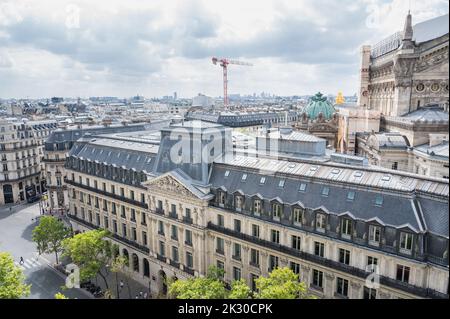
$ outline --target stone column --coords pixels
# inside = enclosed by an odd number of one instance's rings
[[[362,298],[361,289],[361,284],[357,282],[352,281],[350,282],[351,290],[351,291],[349,295],[349,298],[354,299],[360,299]]]
[[[324,294],[326,298],[333,298],[334,296],[334,283],[335,275],[329,273],[325,273]]]

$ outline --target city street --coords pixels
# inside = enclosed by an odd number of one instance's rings
[[[36,250],[36,246],[32,241],[32,231],[37,224],[35,219],[39,214],[39,205],[37,204],[23,204],[12,206],[10,211],[9,206],[4,206],[0,208],[0,251],[5,251],[12,254],[16,262],[23,270],[26,277],[26,282],[32,285],[29,298],[36,299],[53,299],[56,292],[61,292],[68,297],[81,299],[92,298],[90,294],[81,289],[72,289],[62,290],[61,287],[65,282],[65,277],[50,266],[54,261],[54,256],[50,255],[44,255],[38,256]],[[23,265],[19,265],[20,257],[23,257],[24,261]]]

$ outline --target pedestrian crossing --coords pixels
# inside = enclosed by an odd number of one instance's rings
[[[23,261],[25,262],[21,263],[17,261],[14,262],[16,266],[17,266],[23,270],[30,269],[38,267],[42,265],[37,258],[30,258],[25,260]]]

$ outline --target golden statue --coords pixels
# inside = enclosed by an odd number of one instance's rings
[[[339,105],[344,103],[345,101],[345,99],[342,93],[343,92],[338,92],[338,94],[335,100],[335,104]]]

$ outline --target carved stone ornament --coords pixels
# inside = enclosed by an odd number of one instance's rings
[[[162,190],[169,191],[169,192],[184,196],[191,197],[192,193],[185,187],[172,177],[167,176],[158,180],[154,183],[152,185]]]

